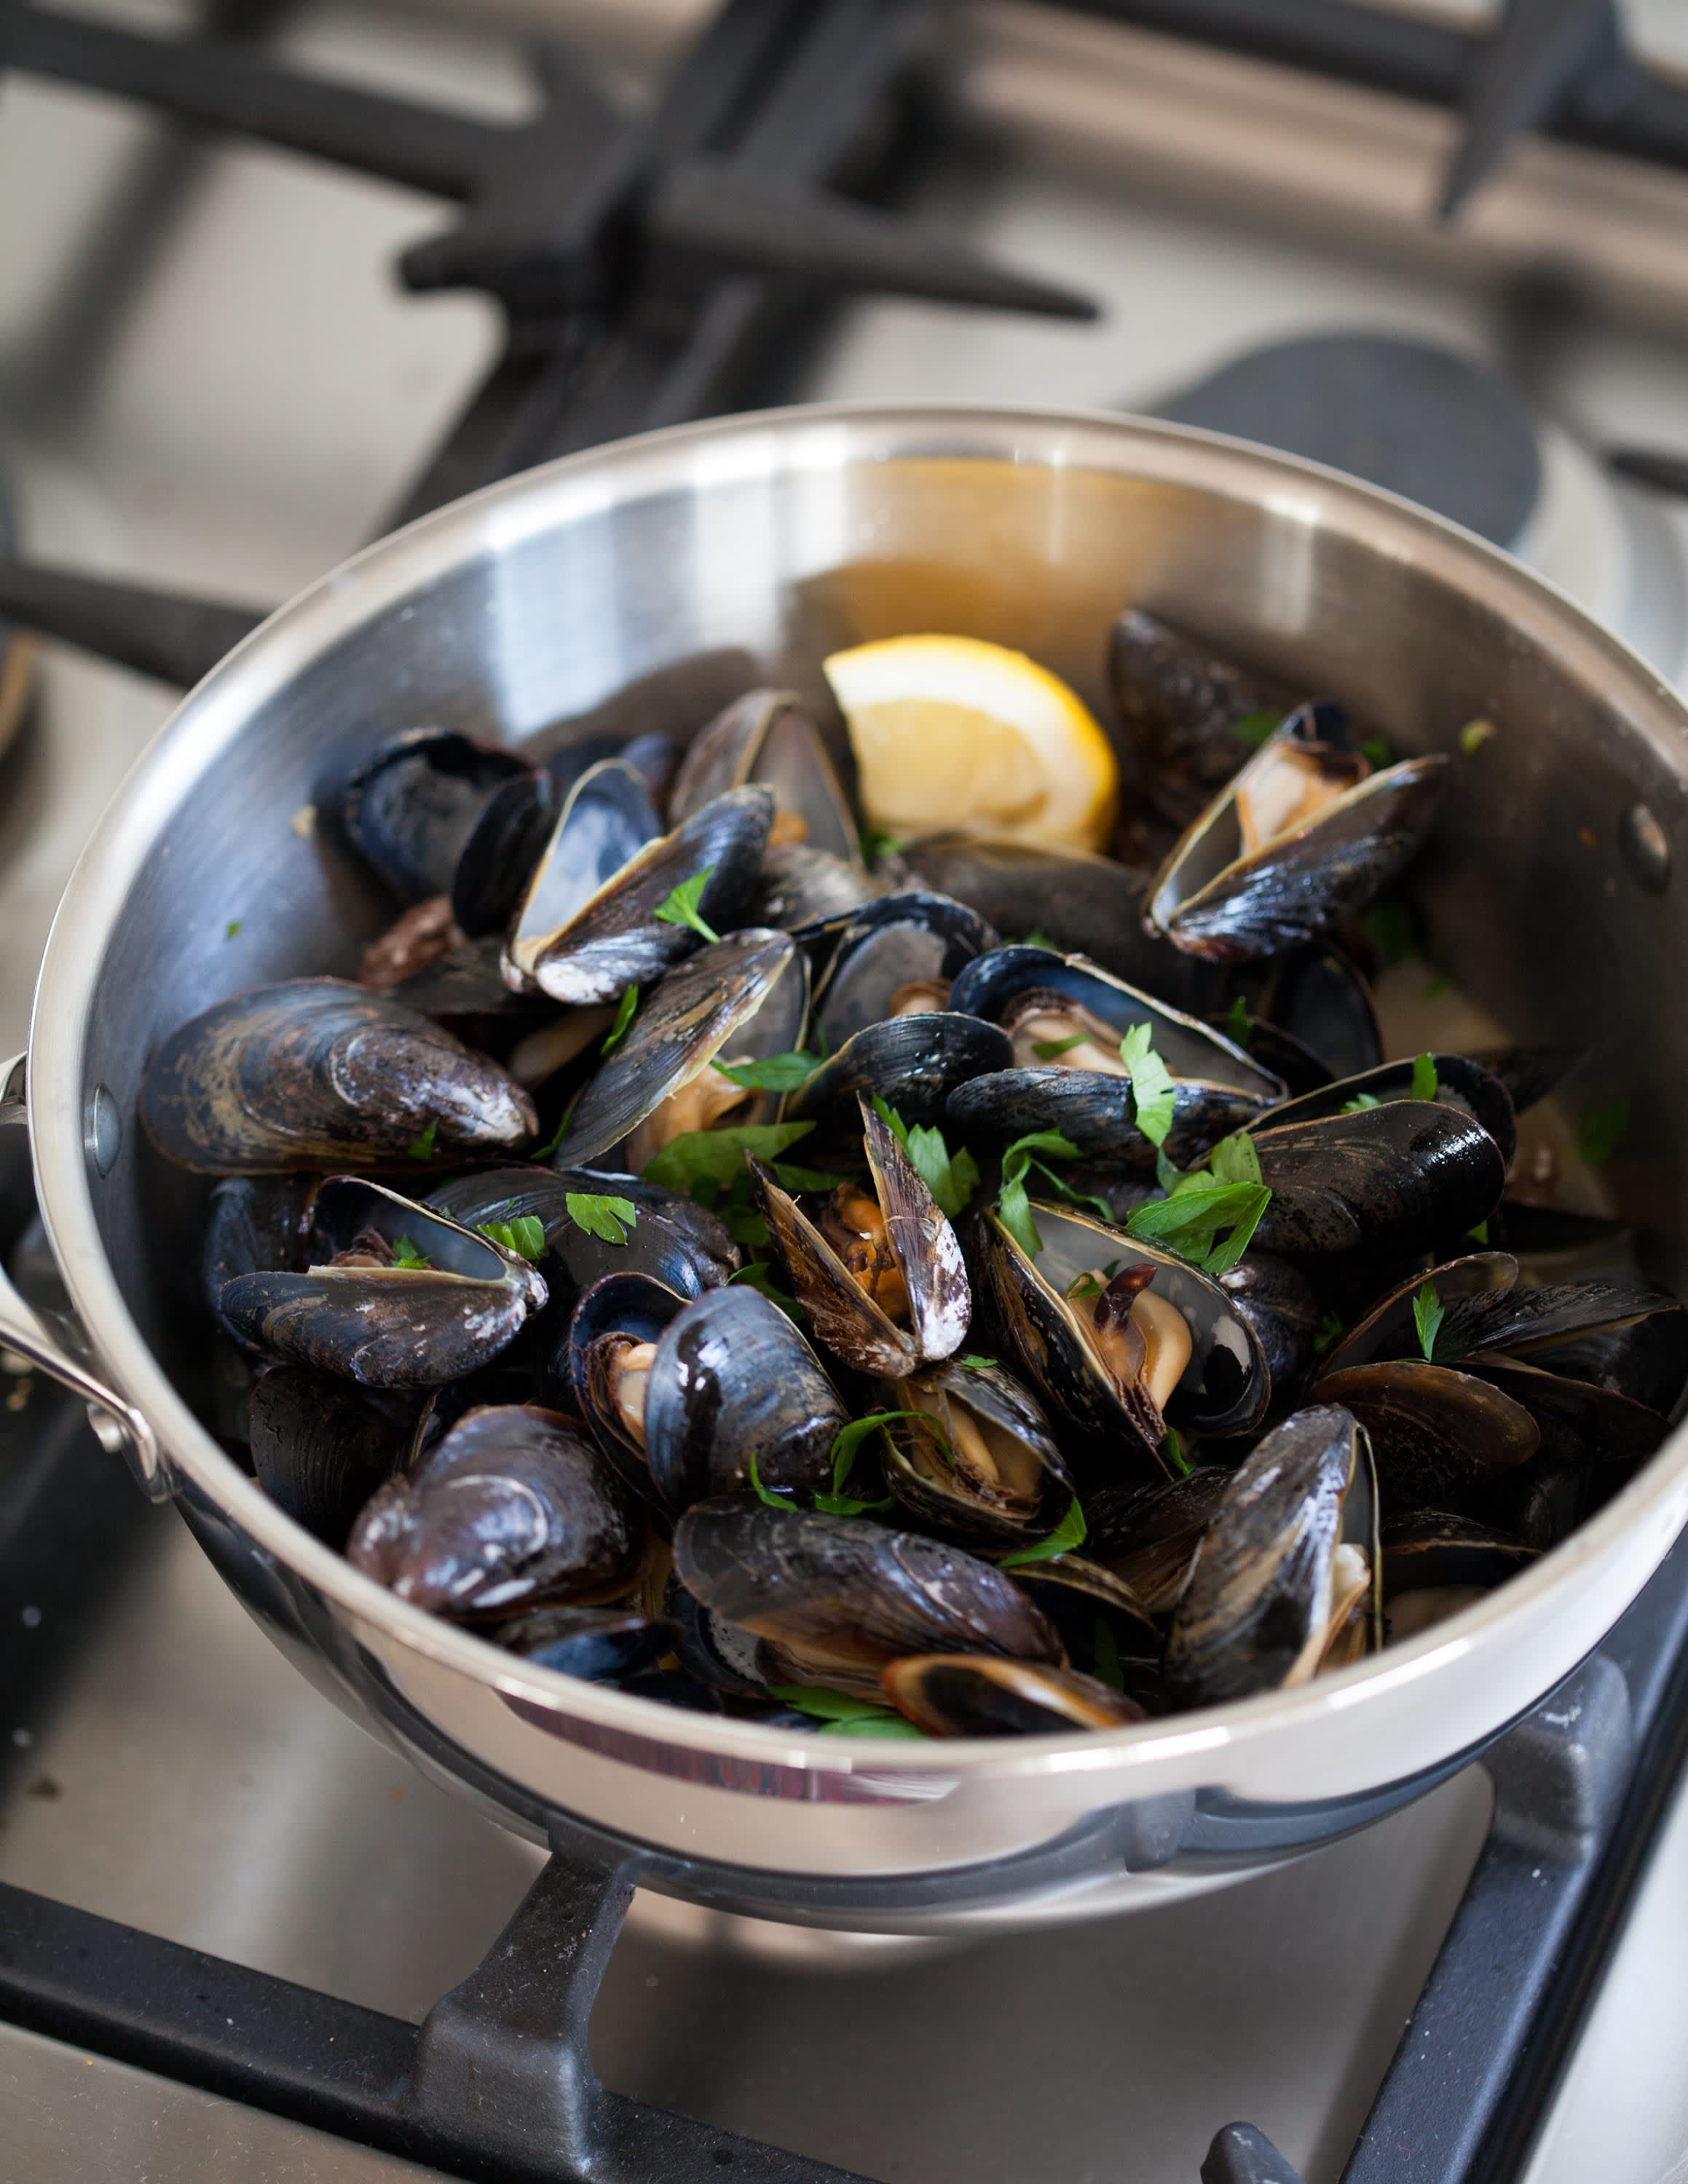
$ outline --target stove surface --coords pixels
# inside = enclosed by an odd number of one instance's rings
[[[1106,1923],[946,1948],[750,1927],[641,1895],[594,2018],[594,2054],[610,2086],[902,2184],[1191,2184],[1211,2132],[1235,2115],[1259,2123],[1315,2184],[1337,2177],[1481,1842],[1489,1793],[1477,1770],[1369,1833],[1227,1892]],[[264,603],[302,585],[375,530],[491,356],[491,315],[476,300],[401,298],[386,272],[395,251],[439,226],[434,203],[265,151],[221,148],[106,100],[12,79],[0,98],[0,455],[31,552],[90,569]],[[1633,631],[1668,673],[1682,666],[1681,526],[1656,504],[1613,493],[1586,447],[1679,433],[1688,301],[1673,312],[1663,274],[1626,321],[1552,287],[1495,276],[1494,255],[1237,203],[1188,170],[1148,170],[1130,133],[1138,49],[1079,22],[1040,30],[1041,10],[988,7],[964,18],[954,142],[915,203],[922,216],[1005,259],[1100,295],[1109,315],[1094,328],[997,319],[908,302],[847,311],[780,397],[910,396],[1153,407],[1259,343],[1355,329],[1441,344],[1503,369],[1542,420],[1543,488],[1519,543],[1579,597]],[[143,1508],[114,1463],[105,1492],[128,1542],[122,1580],[67,1639],[28,1599],[0,1608],[64,1663],[28,1718],[0,1725],[0,1878],[411,2020],[475,1964],[533,1878],[539,1856],[420,1778],[337,1713],[249,1624],[171,1513]],[[140,2184],[144,2178],[355,2184],[422,2171],[33,2036],[0,2033],[0,2184]],[[1688,2145],[1688,1976],[1678,1943],[1688,1904],[1688,1815],[1679,1808],[1531,2172],[1531,2184],[1664,2184]],[[32,972],[55,900],[89,825],[171,702],[161,688],[49,649],[36,711],[0,767],[0,1056],[22,1045]],[[329,4],[293,11],[272,42],[289,61],[506,116],[528,98],[512,35],[483,15],[386,14]],[[523,19],[593,41],[634,94],[693,9],[545,2]],[[1409,115],[1377,154],[1430,171],[1441,137]],[[1488,217],[1523,222],[1543,166],[1530,148]],[[139,2],[103,12],[164,31],[187,19]]]

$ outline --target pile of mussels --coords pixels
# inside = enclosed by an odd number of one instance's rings
[[[352,981],[303,978],[238,994],[177,1029],[149,1064],[140,1104],[153,1143],[182,1167],[212,1175],[204,1280],[241,1384],[229,1439],[282,1507],[394,1592],[541,1665],[683,1706],[796,1729],[914,1736],[1102,1729],[1304,1680],[1450,1614],[1561,1540],[1655,1450],[1688,1375],[1688,1318],[1673,1299],[1624,1273],[1544,1279],[1540,1252],[1611,1234],[1517,1184],[1517,1112],[1546,1095],[1572,1057],[1535,1049],[1381,1059],[1362,918],[1424,840],[1457,760],[1391,757],[1327,704],[1292,705],[1160,621],[1127,612],[1109,647],[1119,725],[1142,782],[1111,858],[953,835],[864,846],[816,723],[790,694],[752,691],[679,749],[661,737],[573,745],[544,765],[430,727],[346,755],[316,790],[321,828],[406,905]]]

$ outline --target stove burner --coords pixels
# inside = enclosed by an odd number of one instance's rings
[[[1162,414],[1178,421],[1225,432],[1322,463],[1405,496],[1508,549],[1515,548],[1537,505],[1542,488],[1542,454],[1536,423],[1523,398],[1490,369],[1435,346],[1383,335],[1337,334],[1299,339],[1257,349],[1223,366],[1165,404]]]

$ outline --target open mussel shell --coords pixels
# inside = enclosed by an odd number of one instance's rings
[[[1586,1049],[1566,1045],[1514,1044],[1507,1046],[1475,1050],[1467,1058],[1485,1068],[1506,1089],[1517,1115],[1524,1113],[1551,1094],[1586,1055]]]
[[[972,1076],[1007,1067],[1010,1049],[1006,1035],[997,1028],[970,1016],[940,1011],[891,1018],[866,1026],[830,1057],[785,1102],[783,1120],[812,1120],[820,1125],[815,1150],[849,1144],[859,1132],[859,1098],[876,1094],[897,1112],[906,1126],[940,1124],[950,1092]]]
[[[1070,1552],[1048,1561],[1014,1567],[1014,1580],[1055,1626],[1070,1665],[1144,1698],[1156,1696],[1162,1637],[1146,1605],[1115,1573],[1082,1556]]]
[[[1035,1259],[1027,1256],[995,1213],[986,1216],[982,1253],[995,1315],[1021,1371],[1051,1412],[1118,1464],[1123,1449],[1168,1470],[1162,1448],[1167,1424],[1202,1435],[1249,1432],[1263,1418],[1271,1397],[1270,1379],[1258,1338],[1221,1287],[1187,1263],[1070,1208],[1036,1203],[1031,1211],[1043,1247]],[[1099,1306],[1111,1318],[1113,1290],[1124,1277],[1136,1277],[1129,1324],[1144,1340],[1111,1352],[1132,1377],[1106,1362],[1089,1330]],[[1109,1286],[1099,1295],[1070,1295],[1074,1286],[1099,1270]]]
[[[881,1672],[882,1695],[908,1720],[931,1736],[993,1736],[1059,1733],[1079,1730],[1101,1730],[1128,1727],[1148,1719],[1143,1708],[1106,1684],[1075,1670],[985,1656],[934,1654],[894,1661]]]
[[[813,1218],[759,1162],[749,1162],[753,1193],[769,1228],[772,1247],[819,1341],[847,1365],[864,1373],[897,1379],[957,1351],[971,1320],[971,1295],[964,1259],[953,1229],[892,1129],[864,1099],[858,1101],[859,1123],[873,1195],[843,1183]]]
[[[505,955],[506,977],[517,988],[536,986],[556,1000],[577,1005],[615,1000],[630,985],[645,985],[700,945],[699,933],[688,926],[664,922],[656,915],[676,887],[705,872],[710,874],[697,906],[701,921],[718,930],[735,925],[752,892],[772,818],[772,798],[766,790],[745,788],[719,797],[672,832],[650,839],[612,868],[616,851],[636,832],[649,805],[642,782],[618,760],[591,769],[576,785],[531,879]]]
[[[1382,1261],[1429,1247],[1445,1237],[1461,1235],[1484,1220],[1499,1203],[1505,1182],[1505,1162],[1494,1139],[1480,1125],[1450,1106],[1394,1100],[1373,1108],[1279,1125],[1271,1118],[1250,1132],[1272,1200],[1255,1234],[1260,1248],[1293,1255],[1363,1251]]]
[[[1045,1415],[1028,1390],[998,1365],[949,1363],[929,1367],[885,1390],[886,1407],[909,1413],[888,1424],[882,1435],[884,1480],[900,1504],[921,1528],[964,1546],[1004,1550],[1048,1535],[1066,1514],[1076,1486]]]
[[[1340,1370],[1382,1360],[1423,1356],[1414,1305],[1428,1283],[1443,1309],[1436,1335],[1436,1347],[1448,1357],[1464,1344],[1455,1341],[1471,1301],[1511,1291],[1518,1276],[1517,1261],[1506,1252],[1486,1251],[1466,1254],[1405,1278],[1373,1302],[1329,1350],[1319,1366],[1318,1379]]]
[[[757,1501],[738,1497],[701,1502],[685,1511],[674,1529],[674,1568],[680,1582],[712,1613],[770,1642],[781,1682],[816,1684],[876,1697],[880,1671],[891,1660],[927,1652],[988,1653],[1055,1664],[1061,1654],[1054,1629],[1009,1575],[953,1546],[859,1519],[771,1508]]]
[[[1346,1626],[1357,1613],[1362,1645],[1378,1638],[1377,1516],[1365,1433],[1352,1414],[1337,1404],[1321,1404],[1297,1412],[1272,1429],[1233,1474],[1205,1529],[1188,1581],[1172,1617],[1165,1659],[1165,1677],[1176,1698],[1188,1706],[1216,1703],[1304,1682],[1318,1672],[1333,1645],[1347,1655]]]
[[[707,1610],[675,1577],[670,1577],[664,1601],[665,1613],[674,1632],[674,1652],[685,1671],[710,1689],[735,1697],[750,1699],[764,1697],[769,1681],[778,1680],[764,1658],[764,1641]]]
[[[886,893],[884,883],[857,864],[801,842],[769,840],[745,914],[748,922],[787,931],[822,952],[860,910]]]
[[[1501,1390],[1462,1370],[1417,1357],[1351,1367],[1322,1377],[1316,1390],[1322,1402],[1341,1405],[1358,1418],[1371,1437],[1381,1502],[1385,1511],[1461,1508],[1534,1454],[1540,1444],[1540,1430],[1528,1409]]]
[[[1107,671],[1114,704],[1156,804],[1181,827],[1193,820],[1248,759],[1252,746],[1234,731],[1236,722],[1264,709],[1267,701],[1262,685],[1239,668],[1213,655],[1205,643],[1141,609],[1127,609],[1116,619],[1109,636]]]
[[[460,1148],[493,1151],[519,1145],[537,1127],[528,1095],[495,1064],[471,1051],[428,1019],[392,1000],[337,979],[299,979],[251,989],[216,1005],[170,1034],[148,1064],[138,1102],[143,1123],[159,1150],[183,1167],[221,1175],[319,1169],[372,1159],[403,1159],[432,1128],[436,1164]]]
[[[1409,759],[1372,774],[1347,744],[1346,730],[1333,707],[1300,707],[1272,735],[1178,841],[1149,889],[1145,915],[1151,928],[1188,953],[1218,962],[1240,962],[1276,954],[1311,940],[1368,903],[1389,885],[1424,841],[1445,787],[1450,761],[1439,754]]]
[[[510,923],[554,827],[560,802],[558,787],[550,771],[530,767],[500,784],[483,805],[459,854],[450,887],[452,918],[459,931],[472,939],[503,934]]]
[[[584,1680],[616,1683],[652,1666],[672,1645],[674,1635],[672,1624],[629,1607],[592,1607],[554,1606],[535,1608],[487,1632],[491,1642],[534,1663]]]
[[[765,1490],[811,1495],[830,1484],[832,1446],[850,1414],[812,1350],[787,1316],[754,1289],[735,1284],[687,1303],[661,1333],[649,1369],[644,1407],[645,1452],[655,1487],[667,1507],[676,1511],[707,1496],[750,1490],[754,1479]]]
[[[634,1578],[644,1545],[644,1524],[635,1501],[603,1457],[569,1420],[534,1406],[493,1406],[467,1412],[428,1453],[413,1473],[392,1479],[367,1504],[352,1530],[346,1552],[354,1567],[411,1603],[456,1618],[500,1618],[554,1603],[597,1604],[615,1599]]]
[[[286,1513],[337,1551],[344,1546],[352,1522],[377,1488],[401,1468],[410,1446],[413,1423],[408,1407],[370,1399],[347,1383],[301,1365],[277,1365],[258,1376],[248,1410],[252,1467],[262,1489]]]
[[[311,1244],[316,1261],[301,1272],[270,1271],[239,1276],[223,1285],[217,1300],[219,1314],[240,1336],[270,1353],[377,1388],[433,1388],[484,1365],[507,1345],[548,1295],[543,1279],[525,1261],[430,1208],[361,1178],[339,1176],[322,1184],[313,1208]],[[420,1257],[426,1264],[395,1264],[396,1258]]]
[[[758,688],[732,702],[697,733],[682,760],[668,798],[669,823],[676,827],[726,791],[757,784],[772,791],[776,812],[774,839],[808,847],[861,869],[860,850],[852,816],[817,724],[801,698],[790,691]]]
[[[1171,1613],[1185,1589],[1202,1534],[1226,1492],[1232,1475],[1228,1470],[1204,1464],[1179,1478],[1132,1488],[1109,1488],[1092,1498],[1087,1511],[1089,1529],[1086,1544],[1089,1556],[1119,1579],[1144,1610],[1154,1616]]]
[[[730,1100],[739,1088],[711,1067],[716,1058],[743,1054],[750,1025],[783,977],[800,960],[789,936],[751,928],[707,946],[667,973],[645,998],[623,1042],[599,1067],[578,1096],[554,1157],[557,1167],[583,1167],[599,1161],[670,1101],[695,1084]],[[693,1120],[678,1120],[676,1130],[706,1127],[719,1115],[713,1106]],[[801,1023],[802,997],[800,970],[789,990]]]
[[[492,797],[507,783],[528,772],[525,760],[513,754],[478,744],[459,732],[429,727],[415,729],[338,760],[314,784],[313,802],[319,813],[405,903],[418,903],[450,890],[460,858]]]
[[[984,1014],[948,997],[952,982],[964,968],[998,945],[997,933],[976,911],[942,894],[919,892],[886,895],[859,910],[839,935],[829,971],[816,995],[816,1021],[827,1049],[836,1049],[867,1026],[895,1016],[952,1008],[965,1013]]]
[[[646,1274],[625,1271],[604,1276],[584,1293],[574,1307],[562,1342],[551,1346],[544,1367],[543,1391],[554,1404],[570,1400],[621,1474],[647,1498],[658,1499],[646,1457],[645,1418],[650,1370],[657,1341],[690,1298]]]
[[[1436,1053],[1431,1056],[1437,1080],[1434,1101],[1455,1107],[1479,1123],[1496,1142],[1505,1162],[1510,1163],[1517,1148],[1517,1123],[1512,1099],[1502,1084],[1484,1067],[1463,1056]],[[1271,1124],[1275,1128],[1340,1113],[1354,1102],[1380,1103],[1411,1100],[1416,1061],[1406,1058],[1386,1063],[1286,1101],[1273,1112]]]
[[[315,1180],[301,1175],[234,1176],[220,1181],[210,1193],[201,1257],[203,1292],[215,1315],[222,1288],[237,1276],[272,1271],[296,1272],[303,1267]]]
[[[1515,1536],[1446,1512],[1424,1511],[1384,1519],[1379,1538],[1383,1599],[1389,1641],[1397,1643],[1460,1612],[1538,1558],[1539,1550]]]

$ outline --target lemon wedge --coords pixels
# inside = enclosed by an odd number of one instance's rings
[[[1114,754],[1098,724],[1070,688],[1022,653],[976,638],[925,634],[868,643],[829,656],[823,668],[847,722],[856,760],[864,816],[869,825],[901,836],[956,830],[1045,845],[1087,850],[1106,847],[1117,810],[1118,771]]]

